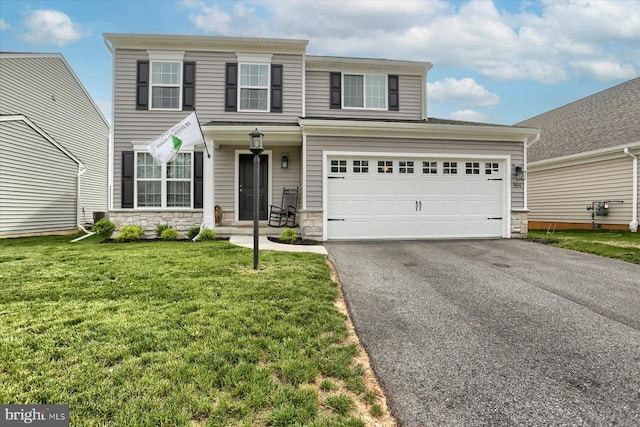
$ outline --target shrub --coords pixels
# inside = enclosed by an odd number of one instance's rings
[[[162,240],[169,241],[173,241],[178,240],[179,236],[178,231],[171,227],[165,229],[161,232],[160,237]]]
[[[168,224],[158,224],[156,227],[155,232],[156,230],[156,237],[157,237],[161,238],[162,232],[167,229],[171,229],[172,227]]]
[[[211,229],[205,228],[200,233],[199,239],[197,240],[203,241],[216,240],[217,238],[217,232]]]
[[[279,237],[280,240],[286,242],[293,242],[297,240],[298,238],[296,231],[290,228],[285,228],[281,233]]]
[[[112,234],[115,229],[115,224],[106,218],[102,218],[96,222],[92,229],[92,230],[105,239],[110,238]]]
[[[187,236],[189,240],[193,240],[198,234],[200,231],[200,227],[198,226],[196,226],[189,229],[188,232]]]
[[[131,226],[124,226],[118,235],[116,236],[115,241],[120,243],[123,242],[129,242],[142,239],[144,235],[144,232],[142,228],[143,227],[130,225]]]

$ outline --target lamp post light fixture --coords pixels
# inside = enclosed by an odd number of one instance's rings
[[[283,169],[287,169],[288,167],[288,158],[286,154],[282,156],[281,161],[281,168]]]
[[[263,151],[263,134],[256,128],[255,130],[249,133],[250,141],[249,149],[254,154],[253,169],[253,207],[254,235],[253,243],[254,253],[253,269],[257,271],[259,262],[259,195],[260,177],[260,155]]]

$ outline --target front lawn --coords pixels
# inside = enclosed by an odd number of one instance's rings
[[[323,257],[315,254],[261,252],[261,271],[253,271],[252,250],[236,247],[226,242],[153,242],[122,244],[101,244],[96,236],[73,244],[68,236],[0,240],[0,402],[18,404],[33,403],[70,404],[72,426],[252,426],[269,425],[364,426],[350,403],[359,400],[379,411],[374,394],[363,385],[363,367],[352,363],[358,349],[345,341],[348,335],[344,316],[335,309],[337,290]]]
[[[528,239],[541,240],[545,240],[556,246],[583,252],[590,253],[621,260],[633,263],[640,264],[640,233],[633,233],[626,231],[596,230],[563,230],[552,232],[548,232],[541,230],[530,230],[528,234]]]

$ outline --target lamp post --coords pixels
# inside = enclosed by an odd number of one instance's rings
[[[260,155],[263,151],[263,134],[256,128],[255,130],[249,133],[250,141],[250,151],[254,154],[253,169],[253,198],[254,242],[253,246],[254,250],[254,258],[253,269],[257,271],[259,262],[259,246],[258,242],[259,238],[259,200],[260,170]]]

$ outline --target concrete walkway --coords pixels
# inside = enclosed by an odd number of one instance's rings
[[[289,252],[307,252],[327,255],[327,251],[323,245],[298,245],[282,244],[270,241],[266,236],[260,236],[258,246],[260,250],[271,250]],[[253,236],[249,235],[238,235],[234,236],[231,236],[229,242],[232,244],[239,246],[253,249]]]

